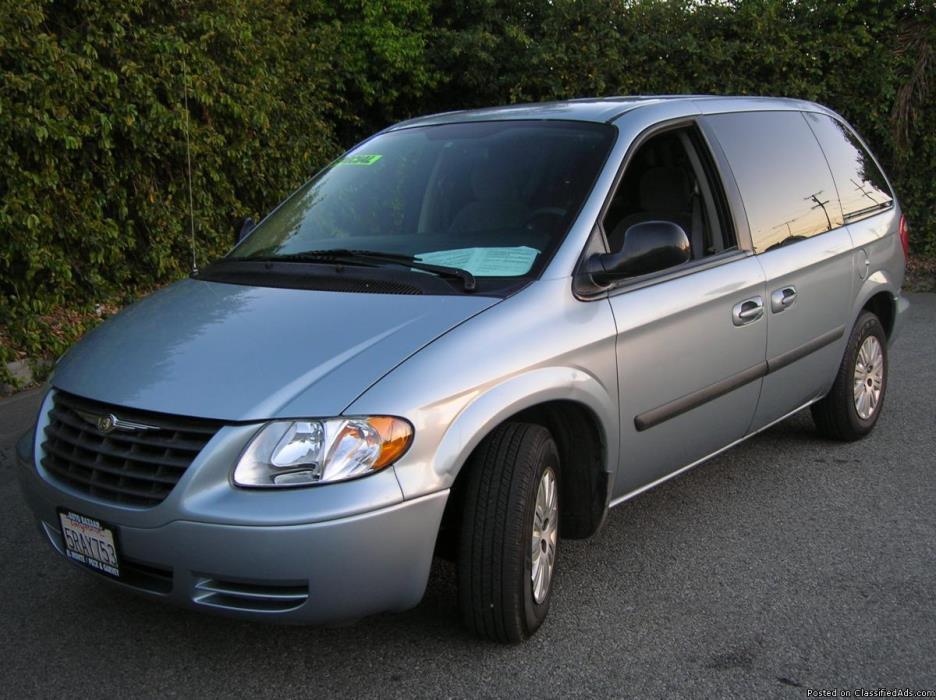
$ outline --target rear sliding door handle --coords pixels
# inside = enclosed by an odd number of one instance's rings
[[[771,295],[771,310],[775,313],[779,313],[794,304],[797,298],[797,293],[795,287],[790,286],[774,291]]]
[[[734,325],[740,326],[755,322],[764,314],[764,303],[762,297],[758,296],[740,302],[733,307],[732,312],[732,318]]]

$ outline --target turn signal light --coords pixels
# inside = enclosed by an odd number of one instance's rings
[[[413,437],[413,431],[409,423],[397,418],[387,416],[369,417],[368,422],[379,434],[381,438],[380,453],[374,465],[375,470],[381,468],[395,461],[408,449]]]

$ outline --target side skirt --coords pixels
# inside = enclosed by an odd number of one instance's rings
[[[609,504],[609,509],[621,504],[671,479],[720,454],[801,411],[822,398],[821,396],[812,399],[795,409],[758,429],[736,440],[706,456],[676,470],[660,478],[613,500]]]

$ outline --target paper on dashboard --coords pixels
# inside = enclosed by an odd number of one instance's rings
[[[527,246],[466,248],[425,253],[417,255],[418,259],[427,263],[464,269],[476,276],[505,277],[525,275],[531,268],[539,251]]]

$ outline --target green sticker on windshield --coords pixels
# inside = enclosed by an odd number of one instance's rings
[[[352,165],[367,166],[372,165],[381,159],[383,155],[367,154],[358,154],[347,156],[338,161],[337,165]]]

